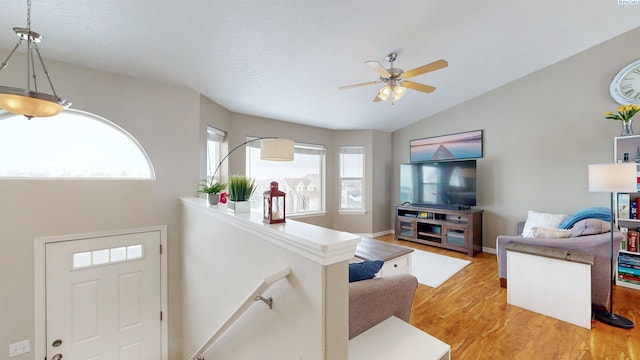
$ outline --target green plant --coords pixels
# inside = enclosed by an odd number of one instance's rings
[[[605,118],[608,119],[617,120],[627,122],[640,110],[640,106],[635,104],[628,105],[622,105],[617,108],[618,115],[611,112],[605,112]]]
[[[229,178],[228,188],[229,192],[229,199],[232,201],[248,201],[256,189],[255,179],[250,179],[244,175],[231,175]]]
[[[202,180],[198,186],[198,188],[195,192],[200,193],[215,194],[219,193],[226,188],[227,184],[226,183],[216,182],[209,182],[206,180]]]

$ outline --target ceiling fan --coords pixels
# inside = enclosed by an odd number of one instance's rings
[[[433,92],[436,88],[432,86],[422,84],[407,80],[407,79],[449,66],[447,61],[441,59],[436,61],[405,72],[402,69],[394,68],[393,64],[397,57],[397,53],[393,52],[387,55],[386,60],[390,62],[390,68],[386,69],[380,62],[372,60],[364,62],[380,75],[380,80],[338,87],[341,90],[358,87],[382,83],[386,84],[378,92],[373,101],[375,102],[382,101],[386,101],[390,95],[392,104],[404,96],[407,88],[427,93]]]

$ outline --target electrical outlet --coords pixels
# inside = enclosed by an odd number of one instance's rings
[[[10,357],[14,357],[31,351],[30,343],[29,339],[18,342],[9,345],[9,355]]]

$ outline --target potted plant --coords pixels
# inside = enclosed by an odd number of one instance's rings
[[[613,120],[621,121],[622,126],[622,130],[620,136],[624,136],[633,135],[632,121],[633,121],[632,117],[640,110],[640,106],[636,104],[631,104],[627,105],[622,105],[617,108],[617,114],[610,112],[605,112],[605,118]]]
[[[216,181],[214,183],[213,179],[210,181],[202,180],[198,186],[197,193],[203,193],[207,194],[209,204],[213,205],[217,205],[219,201],[219,193],[226,188],[227,184]]]
[[[245,212],[249,212],[250,206],[249,200],[256,189],[255,179],[250,179],[244,175],[231,175],[229,178],[228,188],[229,198],[229,202],[228,207],[229,211],[236,213]]]

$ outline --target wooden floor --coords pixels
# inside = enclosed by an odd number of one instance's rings
[[[482,252],[471,259],[465,254],[405,241],[395,241],[392,234],[375,239],[468,260],[473,262],[436,289],[419,284],[412,307],[411,324],[449,344],[452,349],[452,360],[471,359],[640,359],[640,291],[622,287],[614,288],[614,312],[630,319],[637,325],[631,330],[619,329],[592,320],[592,329],[590,330],[507,304],[507,290],[499,286],[496,255]]]

